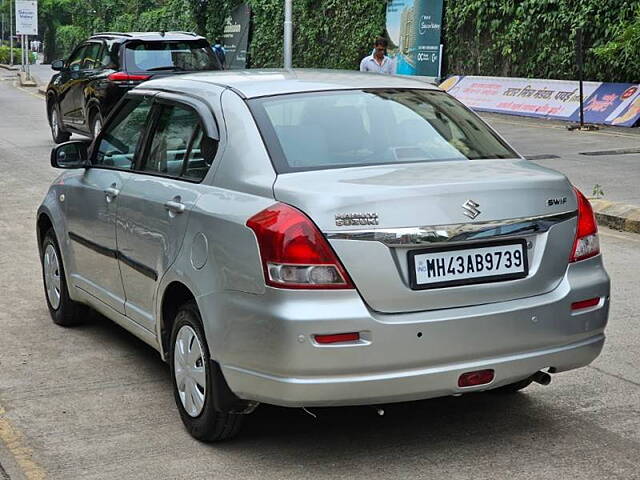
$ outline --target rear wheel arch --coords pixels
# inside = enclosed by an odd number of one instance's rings
[[[55,236],[57,237],[52,221],[47,213],[40,213],[37,219],[37,236],[38,246],[41,251],[42,245],[46,234],[50,229],[53,230]]]
[[[49,120],[51,115],[52,109],[56,107],[57,101],[57,100],[56,96],[54,92],[50,91],[47,95],[47,99],[46,103],[47,107],[47,116]]]
[[[89,99],[86,104],[86,125],[89,130],[92,131],[94,122],[98,115],[100,117],[102,122],[104,119],[100,107],[100,105],[98,101],[94,99]]]
[[[100,108],[99,102],[97,100],[93,99],[89,99],[86,103],[87,119],[88,117],[89,122],[93,121],[93,119],[97,113],[101,113]]]
[[[160,311],[160,341],[162,349],[162,357],[166,362],[171,348],[170,343],[173,325],[176,316],[181,306],[190,301],[195,301],[195,297],[189,288],[181,282],[177,281],[173,281],[166,286],[163,293]]]

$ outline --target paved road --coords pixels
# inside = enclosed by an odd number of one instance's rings
[[[34,229],[34,212],[56,172],[47,165],[51,144],[41,100],[0,80],[0,370],[0,478],[23,479],[279,479],[322,478],[527,479],[640,479],[640,335],[638,327],[640,263],[640,236],[604,230],[602,236],[603,251],[614,285],[610,327],[604,352],[591,367],[556,376],[550,387],[532,386],[524,393],[508,398],[482,394],[395,405],[379,418],[371,408],[316,409],[317,420],[299,410],[261,406],[251,417],[240,439],[218,446],[203,445],[191,439],[183,429],[171,396],[169,371],[154,351],[110,322],[96,316],[79,328],[63,329],[51,324],[42,292]]]

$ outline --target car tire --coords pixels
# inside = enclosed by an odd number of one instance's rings
[[[488,391],[494,394],[505,395],[514,394],[525,388],[529,386],[533,381],[530,377],[529,377],[522,380],[496,388]]]
[[[53,229],[49,229],[44,236],[41,249],[41,261],[46,302],[52,319],[55,324],[66,327],[76,325],[82,321],[88,313],[88,307],[70,299],[67,286],[65,273],[57,240]]]
[[[174,396],[181,418],[188,432],[195,438],[203,442],[216,442],[230,439],[237,435],[241,428],[245,415],[218,411],[215,407],[213,387],[218,384],[212,376],[220,374],[214,371],[205,337],[199,312],[196,303],[191,301],[180,307],[173,323],[170,352],[170,362]]]
[[[55,143],[63,143],[69,140],[71,136],[70,133],[63,130],[61,118],[59,111],[55,103],[51,108],[49,114],[49,122],[53,139]]]
[[[92,115],[90,125],[92,138],[95,139],[100,132],[104,124],[103,117],[99,111],[95,111]]]

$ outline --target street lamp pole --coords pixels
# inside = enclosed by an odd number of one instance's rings
[[[292,0],[285,0],[284,11],[285,15],[284,24],[284,69],[292,69]]]
[[[0,39],[0,46],[1,46],[5,36],[4,12],[4,0],[2,0],[0,4],[0,8],[2,9],[2,13],[0,15],[1,30]]]
[[[14,20],[13,15],[13,10],[12,6],[13,4],[13,0],[9,0],[10,8],[10,61],[10,65],[14,64],[13,38],[13,24]]]

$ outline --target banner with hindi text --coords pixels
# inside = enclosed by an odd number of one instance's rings
[[[577,81],[499,77],[461,76],[453,76],[441,83],[440,87],[474,110],[573,121],[579,121],[579,85]],[[585,122],[606,124],[620,126],[633,126],[640,118],[640,86],[633,84],[590,82],[584,82],[583,86]]]

